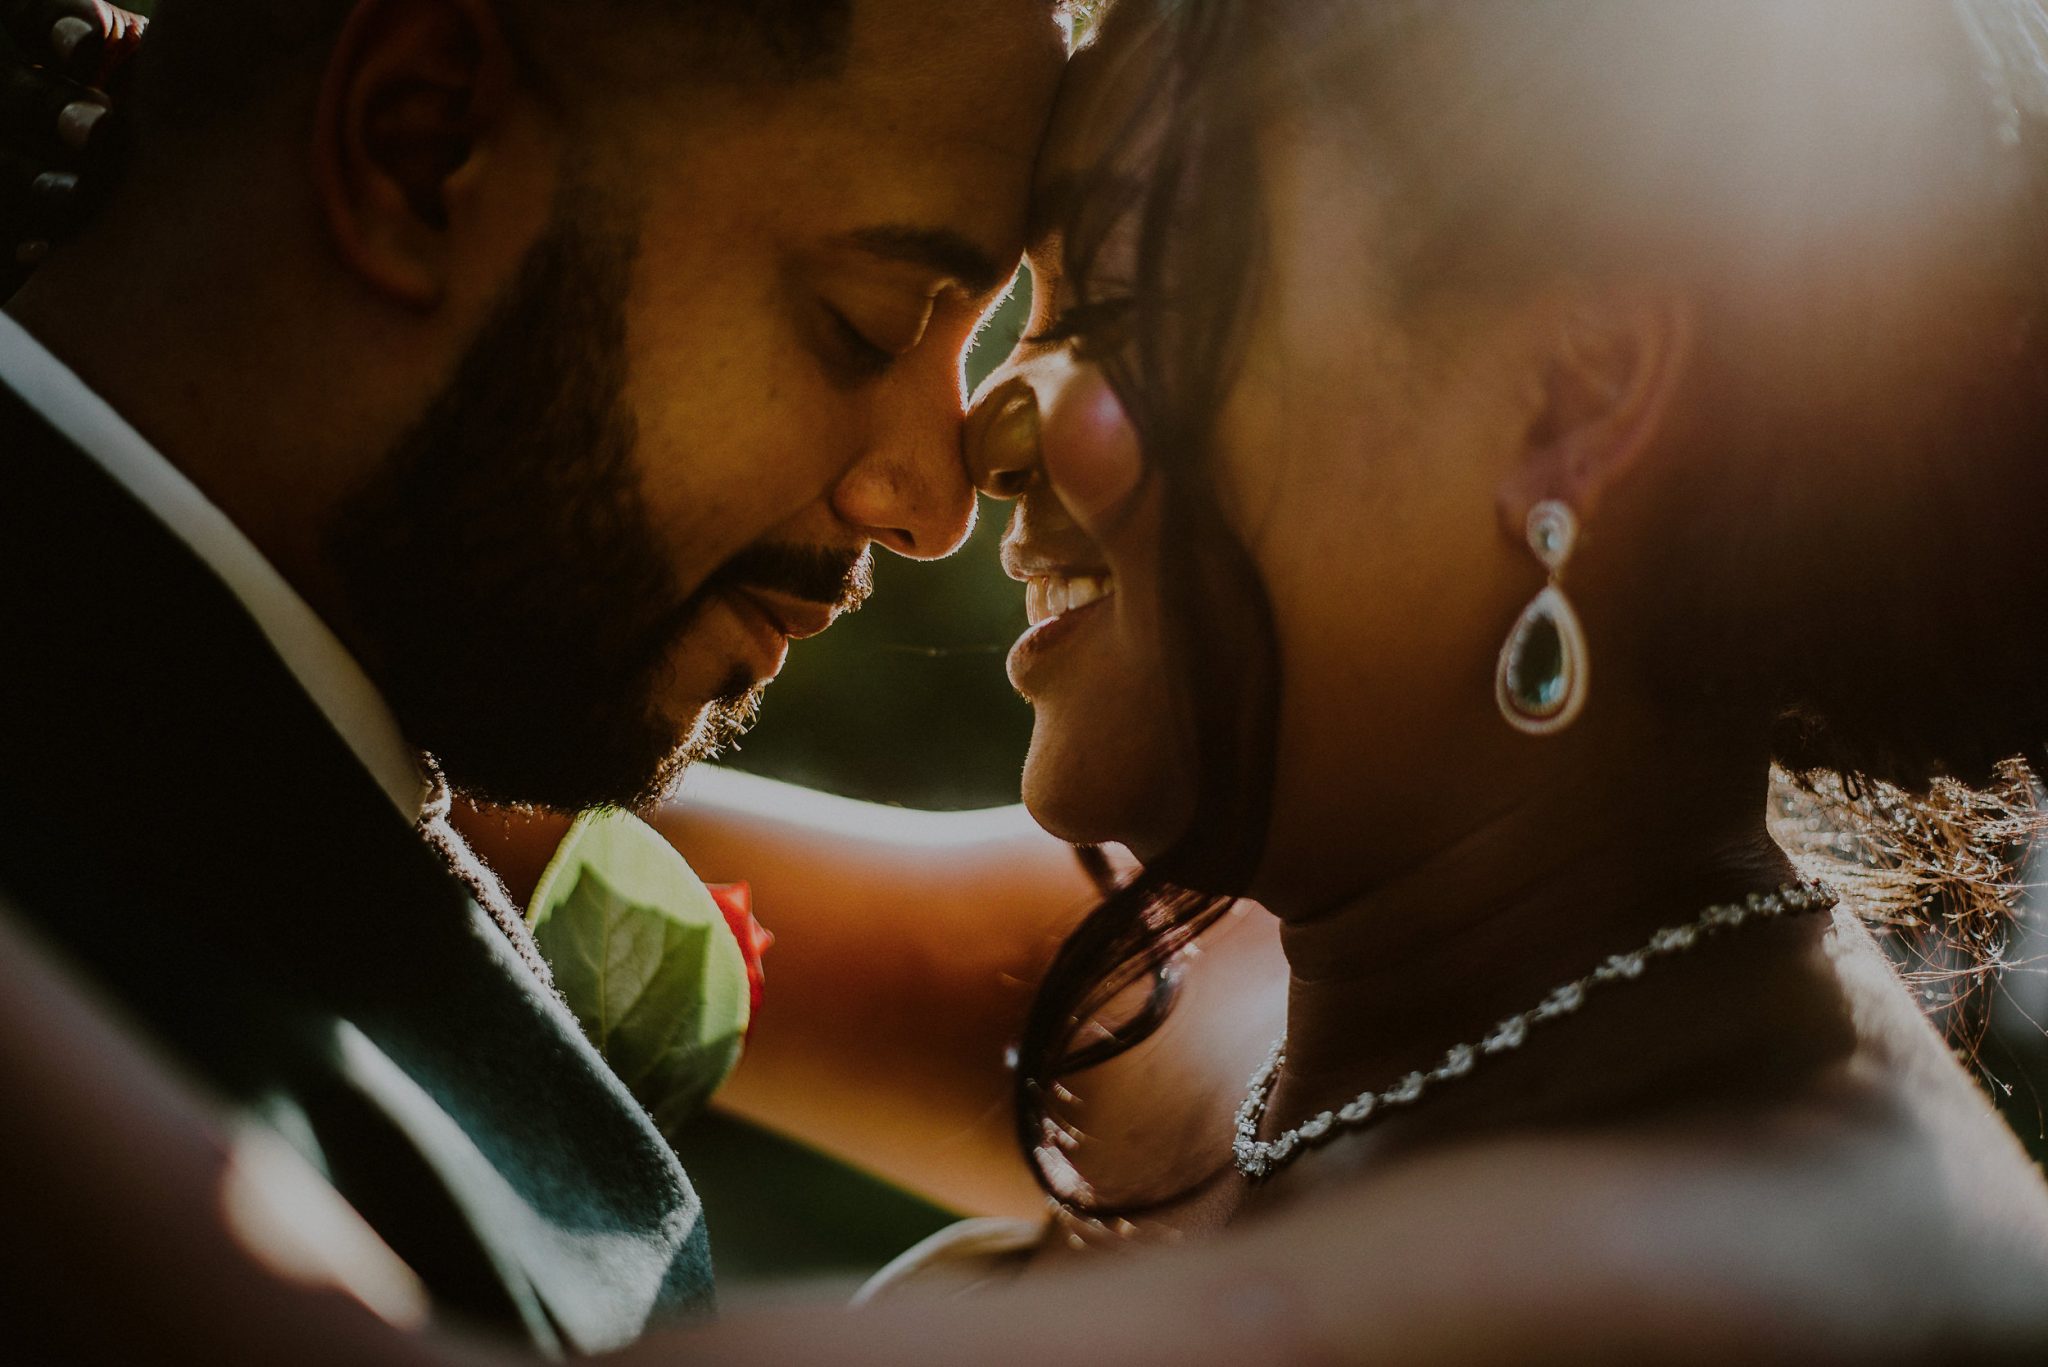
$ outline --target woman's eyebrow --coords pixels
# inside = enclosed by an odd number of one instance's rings
[[[847,244],[884,260],[926,267],[956,283],[970,295],[979,295],[995,289],[1011,276],[1015,263],[1005,266],[998,263],[990,252],[963,234],[950,229],[912,225],[880,225],[852,231],[843,239]]]

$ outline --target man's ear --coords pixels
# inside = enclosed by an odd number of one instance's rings
[[[359,0],[345,22],[329,59],[316,115],[313,162],[317,191],[339,254],[372,287],[413,308],[431,308],[444,294],[451,251],[448,233],[451,200],[476,173],[482,152],[504,116],[516,80],[514,58],[490,0]]]
[[[1532,507],[1553,498],[1571,506],[1583,524],[1604,496],[1637,466],[1666,430],[1675,399],[1692,356],[1695,314],[1689,297],[1674,289],[1575,298],[1547,317],[1539,374],[1539,387],[1521,458],[1499,489],[1499,509],[1504,528],[1519,544]]]

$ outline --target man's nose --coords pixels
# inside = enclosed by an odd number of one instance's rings
[[[886,425],[872,449],[844,474],[832,494],[833,509],[842,521],[888,549],[912,559],[938,559],[959,548],[973,528],[976,508],[975,495],[962,462],[960,401],[954,388],[943,404],[932,404],[908,421]]]

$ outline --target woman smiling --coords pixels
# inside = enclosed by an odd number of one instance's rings
[[[1023,1044],[1018,1106],[1024,1144],[1075,1239],[1210,1230],[1277,1205],[1423,1181],[1454,1214],[1480,1189],[1503,1209],[1567,1208],[1550,1289],[1568,1303],[1575,1267],[1621,1257],[1738,1293],[1789,1271],[1862,1302],[1911,1262],[1927,1307],[1985,1304],[1986,1285],[2040,1285],[2048,1242],[2048,1191],[1858,922],[1886,909],[1806,876],[1770,836],[1765,805],[1774,765],[1830,791],[1996,782],[2023,805],[2029,780],[1998,765],[2048,736],[2038,519],[2047,503],[2048,341],[2042,334],[2040,73],[2011,58],[2030,6],[1897,3],[1285,3],[1120,5],[1076,65],[1043,162],[1036,333],[984,392],[969,451],[985,490],[1021,495],[1005,553],[1035,622],[1009,662],[1037,717],[1024,791],[1036,817],[1077,843],[1127,842],[1145,869],[1072,936],[1043,986]],[[1166,1061],[1188,946],[1244,895],[1277,917],[1289,981],[1279,1042],[1207,1028],[1209,1058],[1234,1058],[1251,1083],[1205,1099]],[[1481,1265],[1477,1229],[1439,1230]]]
[[[912,1174],[933,1188],[998,1108],[976,1102],[1006,1020],[996,983],[1043,978],[1017,1050],[1015,1127],[1056,1227],[1001,1295],[933,1303],[906,1297],[862,1318],[758,1315],[629,1346],[613,1362],[2042,1361],[2048,1191],[1866,930],[1898,918],[1883,879],[1830,858],[1845,814],[1854,836],[1929,873],[1963,954],[1987,960],[2039,825],[2030,770],[2048,730],[2048,569],[2035,534],[2048,492],[2048,19],[2034,0],[1121,0],[1074,64],[1038,165],[1033,334],[981,391],[964,448],[984,490],[1016,501],[1005,566],[1027,584],[1011,678],[1037,710],[1024,797],[1062,837],[1129,846],[1140,867],[1068,939],[1046,973],[1034,949],[1075,881],[1064,852],[1000,817],[887,829],[853,806],[794,817],[786,792],[659,812],[667,834],[781,895],[793,987],[788,1040],[765,1037],[728,1102],[862,1155],[925,1144]],[[101,1258],[147,1297],[80,1300],[136,1310],[144,1342],[192,1358],[499,1362],[532,1360],[469,1337],[312,1169],[229,1146],[210,1096],[143,1051],[0,916],[4,1062],[34,1184],[57,1194],[8,1265]],[[919,348],[923,319],[876,317],[950,401],[953,353]],[[834,341],[849,391],[889,371],[890,335]],[[69,1],[51,37],[67,62],[101,7]],[[865,883],[866,917],[790,930]],[[1139,1260],[1062,1255],[1218,1235]],[[266,1161],[319,1200],[289,1205],[260,1181]],[[200,1323],[258,1351],[180,1347]],[[516,830],[500,849],[474,835],[516,884]]]

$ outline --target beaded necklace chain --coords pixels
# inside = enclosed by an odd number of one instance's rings
[[[1257,1138],[1285,1058],[1285,1035],[1276,1041],[1269,1056],[1252,1077],[1237,1116],[1233,1158],[1238,1171],[1255,1183],[1269,1178],[1307,1150],[1326,1142],[1338,1133],[1364,1127],[1391,1109],[1413,1106],[1436,1084],[1467,1076],[1481,1059],[1519,1049],[1535,1026],[1577,1013],[1596,986],[1638,978],[1651,961],[1688,951],[1702,939],[1756,921],[1827,909],[1835,903],[1835,893],[1818,882],[1795,882],[1768,893],[1752,893],[1742,901],[1711,906],[1690,924],[1658,930],[1640,950],[1612,956],[1586,975],[1554,989],[1539,1005],[1504,1019],[1477,1044],[1460,1044],[1448,1049],[1434,1069],[1412,1072],[1384,1092],[1368,1090],[1339,1108],[1324,1111],[1269,1141]]]

